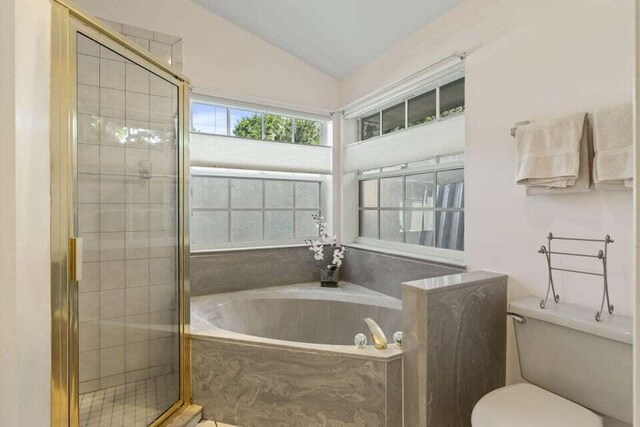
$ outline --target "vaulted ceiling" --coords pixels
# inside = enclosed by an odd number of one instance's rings
[[[256,0],[192,0],[221,17],[275,45],[340,80],[359,67],[369,62],[392,46],[461,2],[461,0]]]

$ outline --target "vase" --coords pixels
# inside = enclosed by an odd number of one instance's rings
[[[339,275],[339,269],[335,269],[331,270],[327,269],[321,269],[321,287],[338,287]]]

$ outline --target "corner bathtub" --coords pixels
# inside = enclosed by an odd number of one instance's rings
[[[204,407],[205,418],[245,427],[297,426],[304,427],[326,426],[397,427],[402,425],[402,353],[391,344],[387,350],[376,350],[363,319],[368,316],[378,322],[390,341],[394,332],[402,329],[402,309],[400,300],[343,281],[340,288],[322,288],[316,283],[282,286],[191,298],[192,379],[193,400]],[[359,332],[366,333],[370,342],[366,349],[356,349],[353,343],[354,337]]]

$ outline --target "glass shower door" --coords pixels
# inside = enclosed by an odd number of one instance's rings
[[[180,349],[179,192],[178,85],[159,74],[134,54],[89,32],[77,31],[75,41],[76,82],[75,113],[75,231],[83,242],[83,277],[78,283],[78,299],[79,425],[148,426],[180,400]]]

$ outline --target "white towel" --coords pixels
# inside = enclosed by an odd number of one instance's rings
[[[594,145],[595,155],[593,167],[594,175],[594,182],[601,188],[611,189],[615,188],[624,189],[633,187],[633,178],[634,174],[633,161],[633,112],[631,104],[626,104],[613,107],[599,109],[594,112]]]
[[[565,188],[558,188],[539,186],[526,186],[526,195],[531,196],[557,194],[580,193],[589,192],[591,188],[591,163],[592,153],[590,141],[590,136],[588,123],[585,119],[583,133],[579,144],[580,156],[580,165],[578,177],[573,185]]]
[[[559,118],[539,121],[529,125],[518,127],[516,131],[516,184],[527,185],[527,195],[555,193],[578,192],[588,191],[590,187],[590,171],[588,130],[586,124],[586,112],[581,112]]]

